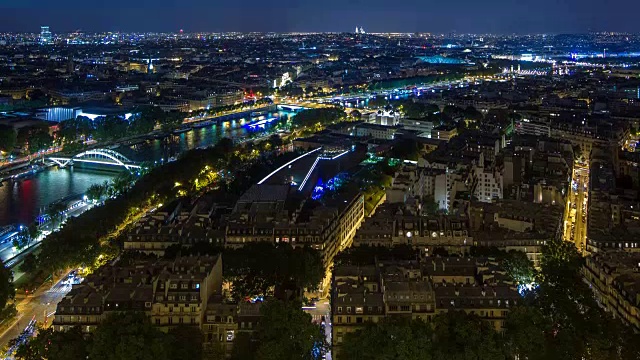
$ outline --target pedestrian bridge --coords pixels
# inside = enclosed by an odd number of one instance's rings
[[[54,156],[45,158],[57,164],[61,167],[65,167],[68,165],[72,165],[77,162],[115,166],[123,167],[128,170],[135,169],[139,169],[140,167],[120,153],[109,149],[93,149],[78,154],[71,157],[62,157]]]

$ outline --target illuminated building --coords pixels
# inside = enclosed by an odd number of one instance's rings
[[[44,45],[53,43],[52,42],[52,34],[50,31],[49,26],[41,26],[40,41],[40,43]]]
[[[583,269],[585,279],[593,290],[598,303],[608,311],[613,317],[621,319],[625,323],[632,326],[638,331],[640,327],[640,308],[638,299],[640,299],[640,288],[639,284],[640,278],[638,271],[640,267],[640,255],[636,253],[631,253],[624,251],[609,250],[587,256]]]

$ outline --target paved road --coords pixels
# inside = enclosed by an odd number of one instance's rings
[[[571,191],[567,199],[568,203],[567,212],[565,215],[565,222],[566,224],[564,236],[565,240],[574,242],[578,250],[584,255],[587,250],[586,246],[587,220],[587,211],[589,180],[589,171],[588,167],[575,163],[574,170],[572,176],[572,184]],[[571,215],[574,211],[575,209],[575,217]]]
[[[18,251],[13,245],[12,241],[10,240],[0,244],[0,258],[7,266],[12,267],[16,264],[21,261],[21,257],[34,250],[40,242],[54,230],[57,229],[65,223],[68,218],[77,216],[90,209],[94,206],[92,203],[82,201],[73,207],[69,209],[64,213],[62,221],[56,223],[54,229],[52,222],[50,221],[42,225],[40,229],[42,232],[40,236],[29,244],[29,248],[22,249],[22,251]]]
[[[322,316],[326,317],[325,318],[325,334],[327,342],[330,346],[332,342],[331,338],[332,334],[330,309],[329,300],[321,300],[317,303],[315,308],[305,308],[304,310],[312,316],[314,322],[320,324],[322,320]],[[329,346],[329,351],[326,355],[326,359],[330,360],[332,359],[331,348]]]
[[[39,289],[34,296],[30,296],[20,302],[17,306],[19,313],[18,317],[12,325],[0,335],[0,347],[3,347],[9,343],[9,341],[17,337],[34,317],[38,323],[46,326],[50,326],[57,303],[71,290],[72,286],[62,282],[69,276],[67,272],[54,286],[44,286]]]

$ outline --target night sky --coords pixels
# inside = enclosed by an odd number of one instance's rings
[[[405,0],[401,1],[381,0],[329,0],[315,1],[293,0],[130,0],[0,0],[0,31],[27,32],[39,32],[39,25],[50,25],[53,32],[66,32],[80,29],[86,31],[161,31],[174,32],[184,28],[184,32],[207,31],[353,31],[356,25],[363,26],[367,32],[378,32],[495,33],[557,33],[599,31],[617,31],[640,32],[640,21],[636,21],[640,8],[640,0],[483,0]]]

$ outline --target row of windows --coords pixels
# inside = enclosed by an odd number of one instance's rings
[[[72,322],[85,323],[97,323],[100,317],[98,316],[76,316],[73,315],[69,316],[65,316],[55,317],[60,320],[58,321],[64,323],[69,322],[74,323]]]
[[[178,320],[178,324],[195,324],[198,322],[197,321],[196,317],[186,317],[179,317]],[[162,323],[161,319],[159,318],[155,318],[155,324],[157,325],[161,325]],[[167,323],[171,325],[172,324],[174,323],[173,318],[174,317],[169,317]]]
[[[351,314],[353,309],[357,314],[363,313],[364,309],[363,307],[353,307],[350,306],[346,307],[346,313]],[[343,308],[344,307],[341,306],[337,307],[337,313],[341,313],[343,312]],[[374,307],[370,306],[367,309],[368,313],[372,313],[374,309]],[[382,307],[378,306],[377,308],[376,306],[377,311],[381,313],[382,311]]]
[[[400,294],[401,295],[395,294],[389,295],[389,299],[410,300],[412,296],[408,295],[404,295]],[[417,295],[419,294],[414,294],[413,296],[414,300],[431,300],[431,295],[429,294],[423,294]],[[470,279],[467,279],[467,284],[469,280]]]
[[[178,282],[172,282],[169,286],[170,289],[178,289],[178,287],[183,290],[188,290],[190,287],[192,290],[196,290],[200,289],[200,283],[191,283],[191,287],[188,282],[176,283]],[[160,282],[160,289],[165,289],[165,284],[164,282]]]
[[[608,247],[629,248],[634,248],[638,247],[638,243],[634,242],[633,243],[625,242],[627,243],[617,242],[605,242],[604,245],[604,247]],[[595,243],[590,240],[589,239],[589,243],[591,244]]]
[[[198,301],[199,299],[198,295],[193,294],[189,296],[185,295],[174,296],[176,295],[169,295],[166,297],[168,302],[169,301],[177,301],[175,300],[183,301],[187,301],[188,298],[190,302],[191,301]],[[156,301],[162,302],[165,298],[165,296],[161,294],[157,294],[159,295],[156,295]]]
[[[457,305],[462,305],[473,306],[476,304],[474,299],[458,299]],[[496,306],[500,306],[503,304],[507,307],[509,307],[510,303],[508,299],[503,301],[499,299],[495,302]],[[457,300],[453,299],[449,301],[452,306],[456,306],[456,301]],[[494,305],[494,301],[493,299],[489,299],[487,302],[488,305]],[[479,305],[485,305],[485,301],[481,298],[478,302]],[[439,300],[440,306],[443,306],[443,300]],[[513,303],[517,305],[517,301],[514,300]]]
[[[67,309],[71,312],[75,312],[82,313],[86,311],[87,312],[101,312],[101,307],[92,307],[72,306]],[[64,306],[60,306],[59,312],[63,312],[65,311],[65,307]]]
[[[189,309],[189,311],[193,313],[197,312],[197,307],[195,306],[191,306]],[[176,307],[180,310],[177,311],[180,313],[187,312],[183,309],[187,309],[184,307]],[[174,307],[168,307],[169,313],[173,313],[174,309]]]
[[[234,235],[273,235],[271,234],[280,235],[286,235],[291,233],[291,230],[286,230],[260,229],[256,230],[250,229],[230,229],[227,234]],[[296,231],[297,235],[319,235],[321,231],[315,230],[308,230],[303,228]]]

